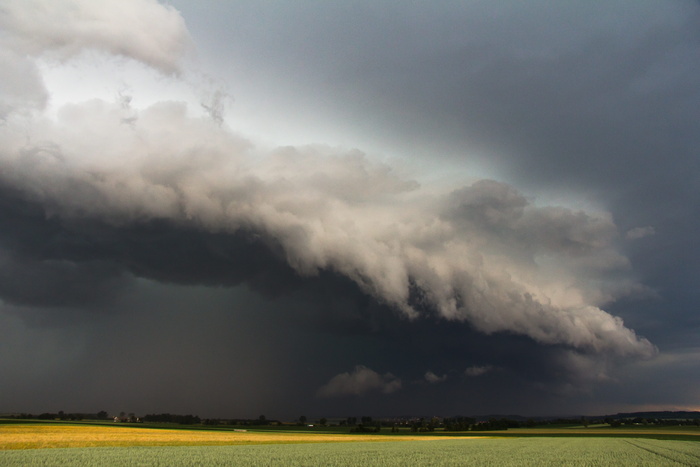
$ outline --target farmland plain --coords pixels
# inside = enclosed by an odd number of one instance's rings
[[[408,440],[430,440],[425,436],[411,436],[391,437],[383,435],[335,433],[298,431],[247,431],[136,427],[116,425],[112,426],[85,424],[51,423],[46,424],[33,423],[29,424],[0,424],[0,451],[14,450],[58,448],[158,446],[205,446],[228,445],[311,443]]]
[[[398,435],[330,433],[303,431],[248,431],[156,428],[57,423],[49,424],[31,423],[0,424],[0,465],[47,466],[78,465],[129,465],[178,466],[201,465],[279,465],[396,466],[410,463],[422,465],[493,465],[584,466],[588,465],[681,466],[700,466],[700,438],[695,430],[674,429],[656,430],[643,429],[619,431],[593,428],[568,429],[514,430],[486,437],[487,433],[450,434],[443,432],[428,435],[403,433]]]
[[[320,465],[333,466],[396,466],[413,464],[422,465],[577,466],[700,466],[700,444],[694,442],[617,438],[544,438],[521,438],[437,439],[430,441],[323,443],[220,446],[117,447],[14,450],[0,452],[0,465],[45,466],[81,466],[104,465],[121,466],[144,465],[156,466],[229,465],[265,466],[275,465],[296,466]]]

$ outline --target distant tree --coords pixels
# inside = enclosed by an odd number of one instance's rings
[[[327,424],[327,419],[324,417],[319,420],[320,425],[322,426],[326,426]]]
[[[162,414],[148,414],[142,418],[147,422],[170,423],[185,424],[189,425],[202,423],[200,417],[193,415],[175,415],[167,413]]]
[[[101,411],[96,414],[98,419],[103,420],[107,419],[108,417],[108,413],[105,411]]]
[[[459,417],[448,418],[444,420],[445,430],[448,431],[467,431],[471,429],[476,422],[476,419],[468,417],[464,417],[458,416]]]
[[[299,424],[301,425],[305,425],[307,422],[307,417],[303,415],[299,417]]]
[[[476,425],[475,430],[478,431],[504,430],[506,430],[510,427],[514,428],[520,426],[516,421],[510,420],[504,418],[500,419],[491,418],[486,422],[482,422]]]

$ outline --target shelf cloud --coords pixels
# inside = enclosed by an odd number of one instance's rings
[[[653,358],[659,349],[609,309],[617,303],[655,296],[634,273],[626,241],[660,236],[654,227],[619,226],[610,210],[539,201],[511,183],[473,175],[438,187],[406,173],[392,161],[377,159],[357,145],[299,144],[270,147],[258,143],[225,117],[223,90],[199,109],[176,97],[137,107],[126,90],[114,102],[91,97],[48,111],[52,96],[42,77],[44,61],[64,64],[96,54],[141,64],[148,72],[184,82],[195,40],[176,8],[153,0],[52,2],[32,0],[5,2],[0,11],[3,69],[0,73],[0,215],[0,300],[15,309],[41,307],[61,313],[63,308],[108,308],[139,281],[187,287],[236,288],[244,285],[269,300],[304,289],[305,284],[336,278],[354,287],[348,296],[360,295],[375,304],[371,314],[393,313],[410,326],[421,327],[428,320],[463,326],[478,334],[516,336],[570,356],[584,371],[591,366],[580,362]],[[403,388],[400,377],[358,365],[351,371],[336,374],[316,391],[323,398],[371,393],[392,394]],[[475,377],[493,371],[493,365],[467,367],[464,376]],[[453,379],[428,371],[423,378],[429,383],[448,383]]]

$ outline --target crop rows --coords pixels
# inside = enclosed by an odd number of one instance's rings
[[[439,440],[432,441],[376,442],[269,445],[221,446],[118,447],[106,448],[64,448],[0,451],[0,465],[47,466],[80,466],[103,465],[120,466],[149,465],[153,466],[230,465],[265,466],[274,465],[306,466],[311,465],[342,466],[386,466],[413,465],[534,466],[632,466],[700,466],[700,443],[688,441],[671,441],[647,439],[604,438],[530,438],[500,439],[485,439]]]

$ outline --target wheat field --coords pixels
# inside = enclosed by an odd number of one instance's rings
[[[198,446],[310,443],[373,441],[406,441],[431,439],[424,436],[410,436],[390,437],[383,435],[362,434],[360,435],[346,434],[289,432],[224,431],[146,428],[118,426],[46,424],[8,424],[0,426],[0,450],[89,447],[160,446]]]

